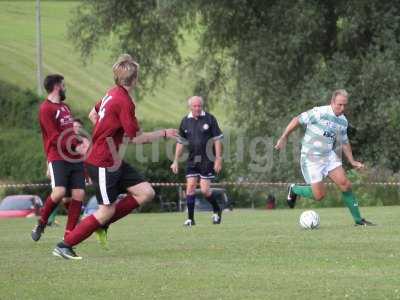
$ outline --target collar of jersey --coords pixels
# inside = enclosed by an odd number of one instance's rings
[[[59,103],[53,102],[47,98],[46,97],[46,101],[47,101],[51,104],[52,104],[60,106],[64,104],[62,101],[58,102]]]
[[[130,94],[123,86],[119,85],[116,86],[120,89],[123,90],[124,93],[131,99],[135,106],[136,106],[136,103],[134,99]]]
[[[189,118],[193,118],[193,116],[192,112],[190,112],[187,117]],[[202,111],[200,115],[201,116],[205,116],[205,111]]]
[[[129,95],[129,92],[121,85],[117,85],[118,88],[122,90],[128,95]]]
[[[344,115],[342,112],[342,114],[338,116],[335,114],[331,105],[327,105],[329,106],[329,113],[334,116],[334,117],[339,118]]]

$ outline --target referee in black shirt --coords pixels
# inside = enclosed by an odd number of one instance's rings
[[[211,191],[210,186],[211,180],[215,177],[215,173],[219,173],[222,168],[222,141],[223,135],[214,116],[208,113],[203,111],[203,99],[199,96],[192,96],[188,101],[190,112],[181,122],[179,130],[179,137],[177,142],[174,162],[171,166],[172,171],[176,174],[178,173],[178,161],[183,152],[184,145],[188,147],[189,155],[187,163],[186,176],[187,187],[186,188],[186,197],[188,212],[188,218],[183,225],[190,226],[195,225],[194,215],[195,199],[195,191],[199,177],[200,179],[200,187],[203,194],[213,207],[213,213],[212,220],[213,224],[221,224],[221,210],[216,200]]]

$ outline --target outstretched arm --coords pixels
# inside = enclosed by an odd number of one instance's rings
[[[300,126],[299,117],[297,117],[297,116],[293,118],[287,126],[282,135],[278,140],[275,146],[275,149],[280,150],[284,148],[286,144],[288,138],[291,133]]]
[[[159,139],[164,138],[177,138],[177,130],[175,129],[162,129],[164,130],[160,130],[151,132],[147,132],[139,133],[136,137],[132,139],[132,143],[139,144],[144,144],[151,143]]]
[[[361,162],[357,161],[355,161],[353,157],[352,150],[350,143],[347,143],[342,145],[343,152],[345,155],[347,159],[352,166],[357,169],[361,169],[365,167]]]

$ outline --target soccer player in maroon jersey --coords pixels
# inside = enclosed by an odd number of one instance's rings
[[[114,78],[116,85],[109,90],[98,105],[98,118],[92,134],[92,147],[86,162],[87,169],[96,191],[96,196],[99,203],[99,208],[95,213],[83,219],[70,234],[65,237],[64,241],[60,242],[53,251],[54,255],[69,259],[82,259],[71,248],[83,241],[99,228],[107,226],[125,216],[144,203],[153,199],[155,193],[150,183],[136,170],[124,161],[118,152],[122,144],[127,142],[140,143],[146,143],[162,137],[177,138],[177,129],[166,129],[140,135],[135,139],[139,131],[139,125],[135,116],[135,105],[129,93],[133,90],[137,82],[139,65],[134,61],[130,55],[124,54],[117,61],[113,67]],[[124,193],[128,193],[123,199],[116,202],[118,195]]]
[[[58,74],[53,74],[46,77],[44,81],[44,86],[48,94],[46,100],[40,105],[39,114],[39,120],[41,128],[44,147],[47,159],[50,178],[51,178],[52,192],[46,201],[37,225],[32,229],[31,236],[34,241],[38,241],[43,233],[48,221],[50,215],[67,192],[71,195],[72,199],[69,207],[66,227],[65,236],[75,227],[79,219],[82,203],[85,193],[85,184],[84,171],[81,153],[82,147],[77,139],[73,129],[73,118],[69,107],[64,103],[66,90],[63,76]]]
[[[73,125],[73,130],[76,135],[77,138],[80,143],[80,146],[82,150],[82,154],[86,154],[88,150],[90,145],[90,141],[87,137],[85,130],[83,128],[83,123],[80,119],[76,118],[74,118]],[[62,199],[60,203],[53,211],[49,217],[48,220],[47,226],[54,226],[52,225],[58,226],[59,224],[56,220],[56,218],[60,204],[63,204],[67,211],[72,200],[70,190],[66,192],[66,196]],[[50,180],[51,178],[50,171],[47,165],[47,170],[46,175]],[[87,184],[88,177],[85,171],[85,180]]]

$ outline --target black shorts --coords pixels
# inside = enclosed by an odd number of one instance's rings
[[[202,179],[210,179],[210,180],[215,178],[214,163],[211,161],[203,159],[201,162],[188,161],[187,164],[186,174],[186,178],[191,177],[199,177]]]
[[[82,162],[78,162],[74,163],[62,160],[56,160],[58,161],[49,162],[48,165],[52,188],[57,187],[65,187],[67,191],[67,194],[71,195],[70,194],[71,189],[85,189],[85,181],[84,166]]]
[[[107,205],[115,202],[120,194],[126,193],[127,189],[128,188],[147,181],[144,176],[131,166],[123,161],[121,165],[116,171],[111,171],[107,168],[99,167],[90,164],[86,164],[87,170],[95,188],[97,200],[99,204]]]

